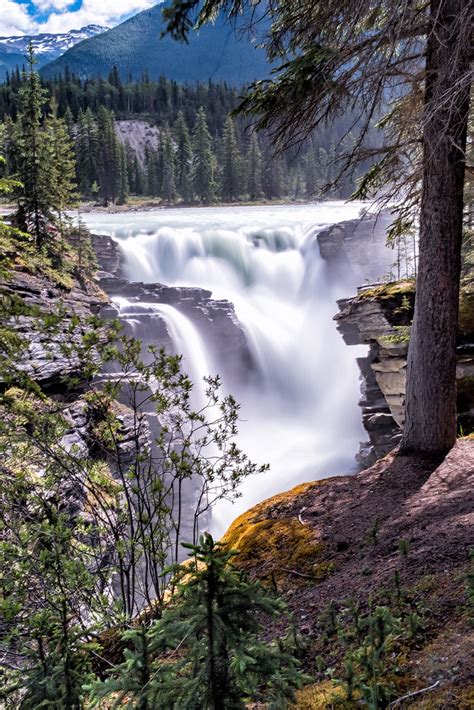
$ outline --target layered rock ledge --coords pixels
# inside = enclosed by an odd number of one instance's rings
[[[152,341],[155,345],[166,347],[169,351],[173,351],[173,344],[164,319],[151,308],[147,309],[147,305],[159,304],[170,305],[191,320],[219,358],[219,371],[225,373],[229,382],[243,382],[253,370],[254,366],[245,335],[235,313],[234,305],[226,300],[213,299],[211,291],[195,287],[172,287],[157,283],[130,282],[124,276],[122,269],[122,255],[119,245],[107,235],[93,235],[92,240],[100,268],[98,275],[100,289],[113,301],[101,310],[101,317],[114,318],[120,317],[127,323],[126,313],[121,314],[118,307],[113,303],[114,298],[121,297],[134,304],[144,312],[134,314],[133,333],[146,344]]]
[[[1,294],[3,299],[17,299],[28,309],[37,309],[44,314],[53,314],[60,308],[63,316],[54,332],[50,329],[46,330],[36,327],[36,315],[16,315],[11,318],[8,325],[28,346],[21,356],[21,361],[16,363],[16,367],[32,378],[44,389],[55,386],[63,382],[65,376],[75,374],[78,366],[77,358],[65,356],[62,347],[63,343],[72,341],[79,343],[84,332],[82,324],[74,325],[75,321],[97,314],[107,301],[105,294],[92,284],[82,284],[72,279],[72,285],[67,288],[57,284],[52,279],[26,271],[18,270],[12,272],[8,279],[1,281]]]
[[[405,417],[406,365],[415,294],[415,282],[411,279],[397,282],[359,288],[356,296],[338,301],[339,313],[334,317],[344,340],[348,345],[361,344],[369,345],[369,358],[358,360],[362,376],[362,398],[360,402],[364,424],[369,436],[371,446],[360,451],[362,463],[371,463],[390,451],[399,441]],[[474,332],[471,321],[474,310],[474,296],[465,284],[461,293],[460,324],[457,374],[458,386],[458,417],[461,430],[467,432],[474,430]]]

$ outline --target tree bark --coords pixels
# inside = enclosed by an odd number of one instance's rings
[[[450,450],[456,438],[456,356],[463,219],[463,196],[466,138],[469,107],[469,87],[465,79],[469,71],[470,51],[467,32],[460,30],[460,18],[469,19],[470,0],[432,0],[430,4],[431,23],[427,44],[425,102],[423,121],[423,177],[420,219],[419,263],[414,318],[408,356],[406,407],[406,423],[399,452],[442,456]]]

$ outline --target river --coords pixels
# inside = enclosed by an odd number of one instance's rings
[[[232,301],[257,368],[254,376],[241,383],[233,384],[233,393],[241,405],[240,444],[254,462],[271,464],[269,472],[247,480],[237,501],[220,503],[213,514],[212,530],[219,535],[237,515],[263,499],[302,482],[353,471],[359,444],[365,437],[358,405],[360,381],[356,357],[365,354],[366,348],[345,346],[332,318],[337,311],[336,299],[353,294],[358,284],[349,273],[336,278],[320,255],[314,235],[325,226],[358,217],[363,204],[334,201],[307,205],[163,209],[145,212],[89,213],[83,219],[93,233],[110,235],[120,246],[123,256],[123,274],[130,281],[157,282],[173,286],[193,286],[211,290],[214,298]],[[211,346],[193,322],[170,305],[158,305],[177,352],[184,355],[184,368],[196,382],[198,393],[203,375],[218,373],[219,349]],[[119,298],[116,306],[126,311],[127,303]]]

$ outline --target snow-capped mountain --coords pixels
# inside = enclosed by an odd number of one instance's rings
[[[41,65],[53,60],[60,56],[66,51],[81,41],[92,37],[106,31],[109,28],[91,24],[78,30],[72,30],[66,33],[56,34],[45,33],[36,35],[10,36],[10,37],[0,36],[0,45],[2,53],[24,54],[30,41],[31,41],[38,60]]]

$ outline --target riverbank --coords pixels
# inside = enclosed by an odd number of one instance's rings
[[[305,667],[318,681],[300,694],[299,710],[314,710],[332,707],[330,696],[340,692],[338,707],[354,708],[350,701],[342,700],[347,689],[328,680],[327,668],[331,668],[332,677],[348,679],[348,660],[352,652],[353,673],[359,673],[356,657],[366,642],[363,621],[371,611],[384,608],[388,649],[377,672],[379,684],[393,687],[392,698],[417,693],[396,707],[436,709],[447,708],[465,709],[472,708],[474,677],[471,661],[474,650],[473,613],[473,571],[470,559],[474,521],[474,438],[462,438],[441,464],[391,454],[356,476],[341,476],[303,485],[265,501],[238,518],[222,539],[239,552],[234,561],[253,578],[275,586],[286,599],[303,642]],[[278,634],[278,628],[267,628],[269,638]]]
[[[220,207],[252,207],[306,205],[311,205],[320,204],[329,200],[273,200],[226,202],[218,202],[207,204],[185,203],[167,203],[157,199],[132,198],[124,205],[113,204],[106,206],[95,203],[81,203],[77,210],[82,213],[89,213],[98,212],[112,214],[124,213],[143,212],[165,209],[192,209]]]

